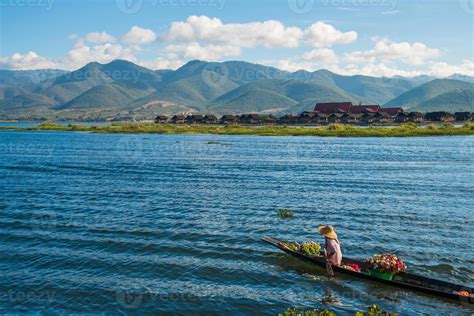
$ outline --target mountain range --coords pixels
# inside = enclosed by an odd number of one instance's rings
[[[60,70],[42,70],[20,71],[0,70],[0,119],[74,119],[78,120],[127,119],[151,119],[158,114],[172,114],[184,112],[223,114],[260,113],[287,114],[311,110],[316,102],[328,102],[347,101],[403,107],[408,110],[427,111],[443,110],[450,111],[474,111],[474,78],[460,75],[442,79],[425,76],[411,78],[397,77],[342,76],[326,70],[289,72],[266,66],[239,61],[217,62],[191,61],[176,70],[151,70],[123,60],[116,60],[107,64],[92,63],[72,72]]]

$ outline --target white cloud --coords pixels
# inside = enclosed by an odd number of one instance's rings
[[[153,69],[176,69],[183,65],[187,61],[194,59],[213,61],[217,61],[227,57],[231,57],[240,56],[241,52],[241,48],[230,45],[216,45],[212,44],[206,45],[201,45],[196,42],[186,44],[174,44],[166,46],[161,52],[161,54],[154,60],[147,60],[140,63],[143,66]]]
[[[90,32],[92,33],[88,33],[84,38],[85,41],[91,43],[98,43],[96,44],[111,42],[115,42],[115,38],[111,35],[105,32]]]
[[[399,75],[408,77],[425,74],[441,77],[449,76],[455,73],[474,76],[474,61],[466,60],[456,66],[437,59],[441,56],[441,51],[422,43],[394,42],[384,38],[373,38],[373,48],[365,51],[355,51],[346,53],[341,57],[331,48],[336,45],[349,44],[357,40],[358,34],[352,31],[344,32],[324,22],[317,22],[306,28],[289,27],[278,21],[271,21],[225,24],[220,19],[203,16],[190,16],[184,21],[173,22],[168,30],[159,37],[162,43],[158,43],[158,35],[152,30],[134,26],[124,35],[115,37],[105,32],[94,32],[81,36],[73,34],[69,38],[75,41],[70,51],[63,58],[51,59],[39,56],[36,52],[18,53],[0,58],[0,68],[21,70],[30,69],[59,68],[71,70],[79,68],[90,62],[107,63],[116,59],[125,59],[152,69],[175,69],[192,59],[215,61],[241,56],[244,48],[297,48],[303,46],[307,48],[307,52],[295,54],[294,50],[288,52],[287,56],[277,60],[271,60],[267,63],[284,70],[293,71],[302,69],[312,71],[324,68],[345,75],[361,74],[373,76],[384,76],[388,77]],[[141,52],[141,46],[153,43],[161,46],[155,59],[145,59],[137,58]]]
[[[79,68],[91,62],[107,63],[117,59],[122,59],[137,62],[136,54],[140,49],[140,45],[151,43],[156,40],[156,34],[150,30],[135,26],[121,38],[122,43],[118,43],[113,35],[103,32],[95,32],[89,33],[82,37],[75,35],[71,35],[70,38],[76,40],[73,47],[61,61],[62,68],[71,70]]]
[[[181,59],[221,60],[222,58],[240,56],[242,48],[253,48],[257,47],[274,48],[296,48],[305,43],[317,48],[296,58],[291,58],[278,63],[287,69],[320,65],[332,65],[338,63],[338,57],[329,47],[338,44],[347,44],[357,40],[357,32],[342,32],[330,25],[322,22],[317,22],[304,30],[297,27],[288,27],[278,21],[271,20],[262,22],[255,22],[240,24],[224,24],[219,18],[210,18],[206,16],[190,16],[184,21],[173,22],[167,32],[161,36],[162,42],[179,43],[168,45],[165,50],[169,53],[174,53]]]
[[[417,76],[422,74],[422,72],[413,70],[402,70],[402,69],[389,66],[383,63],[369,63],[362,66],[353,64],[346,65],[340,73],[346,75],[361,75],[377,77],[390,77],[397,76],[412,77]]]
[[[81,67],[90,62],[108,63],[116,59],[122,59],[136,62],[137,60],[131,48],[126,48],[119,44],[106,43],[106,44],[92,46],[84,45],[76,47],[69,51],[63,61],[66,69],[76,69]]]
[[[180,56],[185,59],[198,59],[212,61],[219,60],[225,57],[231,57],[240,56],[241,52],[240,48],[235,46],[229,45],[217,45],[209,44],[211,45],[202,46],[198,43],[194,42],[195,43],[176,45],[170,45],[165,48],[165,51],[169,53],[173,53]]]
[[[364,65],[350,64],[347,65],[337,73],[348,75],[356,75],[360,74],[369,76],[382,77],[391,77],[396,76],[411,77],[423,75],[427,75],[441,78],[450,76],[454,74],[459,74],[469,76],[474,76],[474,61],[470,60],[464,60],[462,64],[457,65],[453,65],[443,62],[432,62],[427,67],[421,68],[404,69],[400,67],[396,67],[384,64],[385,63],[368,63]]]
[[[338,30],[331,25],[327,24],[323,22],[318,22],[305,29],[304,33],[305,37],[305,41],[310,45],[314,47],[322,48],[327,47],[331,47],[337,44],[348,44],[353,42],[357,40],[358,35],[355,31],[345,32],[345,33]]]
[[[396,43],[386,39],[379,39],[375,44],[373,49],[366,51],[357,51],[346,54],[346,59],[348,63],[359,63],[363,64],[368,63],[374,63],[379,60],[383,62],[392,61],[398,61],[402,63],[414,66],[420,66],[431,60],[438,58],[441,54],[439,50],[435,48],[428,48],[425,44],[418,42],[412,44],[405,42]]]
[[[153,42],[157,39],[157,37],[154,31],[136,26],[133,26],[130,31],[123,36],[122,39],[123,42],[132,45],[142,45],[149,44]]]
[[[16,53],[10,56],[0,58],[0,69],[19,70],[26,70],[43,69],[47,69],[58,68],[56,63],[46,58],[40,56],[36,53],[32,51],[24,54]]]
[[[224,24],[219,18],[210,18],[206,16],[190,16],[183,22],[172,22],[170,29],[162,36],[163,40],[168,41],[199,42],[218,43],[242,47],[254,47],[261,46],[269,48],[283,47],[286,48],[294,48],[298,47],[303,34],[302,30],[296,27],[286,27],[279,21],[272,20],[261,22],[254,22],[242,24]]]
[[[305,61],[292,59],[283,59],[276,62],[269,62],[273,65],[279,69],[291,72],[293,72],[301,70],[313,71],[315,67],[313,63]]]
[[[299,56],[287,59],[283,59],[273,64],[278,68],[284,70],[293,72],[300,70],[314,71],[321,68],[330,69],[335,69],[339,61],[338,57],[332,49],[326,48],[322,48],[320,49],[316,49],[306,52]]]
[[[176,69],[182,66],[185,62],[185,61],[177,58],[177,56],[169,56],[165,57],[159,57],[154,60],[148,60],[140,62],[138,64],[142,66],[151,69]]]
[[[433,76],[440,77],[444,77],[449,76],[453,74],[459,74],[471,76],[474,76],[474,61],[470,60],[464,60],[462,64],[458,65],[450,65],[444,62],[438,62],[431,65],[429,74]]]
[[[164,41],[205,42],[230,44],[241,47],[254,47],[261,46],[269,48],[283,47],[284,48],[298,48],[302,39],[311,46],[320,48],[331,47],[337,44],[348,44],[357,40],[357,33],[353,31],[345,32],[338,30],[331,25],[323,22],[318,22],[303,30],[297,27],[288,27],[278,21],[272,20],[261,22],[254,22],[242,24],[224,24],[219,18],[210,18],[206,16],[190,16],[184,21],[173,22],[170,28],[162,37]]]
[[[333,50],[328,48],[323,48],[319,49],[315,49],[311,51],[307,52],[302,55],[303,60],[316,62],[327,65],[330,64],[336,64],[340,61],[339,60],[337,56]]]

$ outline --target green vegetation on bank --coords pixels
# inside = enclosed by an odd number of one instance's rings
[[[452,125],[448,124],[438,126],[434,125],[429,125],[425,127],[418,127],[414,124],[405,124],[394,127],[370,127],[364,128],[338,124],[332,124],[328,126],[320,127],[271,126],[251,126],[231,125],[227,126],[211,125],[174,125],[147,123],[118,123],[107,126],[64,125],[45,124],[33,127],[0,127],[0,129],[29,130],[66,131],[76,131],[100,133],[144,133],[167,134],[203,134],[236,135],[279,136],[309,136],[332,137],[402,137],[425,136],[444,136],[467,135],[474,135],[474,126],[469,123],[465,124],[461,127],[456,127]]]

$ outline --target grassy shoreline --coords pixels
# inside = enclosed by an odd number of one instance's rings
[[[407,124],[394,127],[369,127],[365,128],[336,124],[320,127],[271,126],[249,126],[231,125],[227,126],[211,125],[171,125],[148,123],[115,123],[115,124],[104,126],[92,126],[71,124],[67,126],[50,124],[46,124],[30,127],[0,126],[0,130],[37,131],[74,131],[100,133],[128,133],[137,134],[141,133],[160,134],[201,134],[234,135],[277,136],[308,136],[331,137],[390,137],[457,136],[474,135],[474,125],[468,123],[461,127],[455,127],[451,125],[440,125],[442,126],[429,125],[425,127],[418,127],[413,124]]]

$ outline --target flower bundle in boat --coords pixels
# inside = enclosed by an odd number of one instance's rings
[[[354,263],[350,263],[346,264],[342,264],[341,267],[354,272],[360,272],[360,266],[358,264]]]
[[[368,273],[373,276],[388,280],[392,280],[394,275],[402,272],[406,272],[407,266],[402,259],[392,254],[378,254],[366,260],[366,266],[368,269]]]

